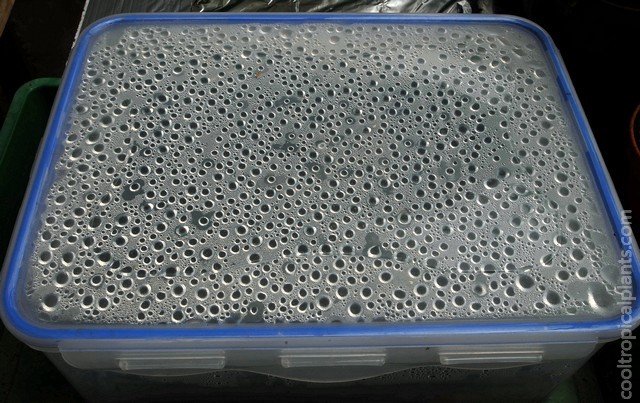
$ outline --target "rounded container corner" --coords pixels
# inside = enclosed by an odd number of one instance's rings
[[[14,293],[6,289],[6,279],[2,284],[0,291],[0,317],[4,325],[15,337],[29,346],[37,350],[44,350],[49,351],[53,349],[57,351],[57,341],[48,339],[45,335],[47,331],[40,323],[34,323],[22,313],[19,307]]]
[[[553,44],[553,40],[548,32],[538,24],[526,18],[517,16],[504,14],[505,15],[496,15],[495,18],[503,22],[510,25],[514,25],[522,28],[528,31],[538,38],[541,42],[546,43]]]
[[[75,47],[78,47],[79,43],[84,43],[110,29],[115,26],[130,20],[133,14],[121,13],[118,14],[110,15],[99,19],[93,22],[81,31],[76,40]]]

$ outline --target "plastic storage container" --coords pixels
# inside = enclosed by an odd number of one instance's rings
[[[543,396],[603,344],[638,324],[634,299],[638,261],[633,238],[560,58],[547,34],[530,22],[512,17],[397,15],[118,15],[92,25],[79,39],[62,84],[3,270],[2,315],[6,326],[24,342],[45,352],[88,399],[193,398],[209,393],[211,385],[233,394],[250,386],[295,385],[318,392],[324,388],[231,371],[243,370],[303,381],[331,382],[356,380],[403,370],[356,385],[415,384],[433,397],[454,396],[452,390],[475,397]]]

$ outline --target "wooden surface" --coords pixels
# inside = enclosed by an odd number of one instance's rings
[[[0,34],[1,36],[5,26],[14,3],[14,0],[0,0]]]

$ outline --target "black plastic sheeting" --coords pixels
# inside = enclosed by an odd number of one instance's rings
[[[493,13],[493,0],[341,0],[86,0],[83,15],[78,32],[100,19],[110,15],[122,13],[155,12],[315,12],[390,13]]]
[[[206,12],[211,11],[242,12],[259,12],[263,11],[280,12],[356,12],[379,13],[461,13],[484,12],[489,12],[490,1],[458,0],[363,0],[359,1],[349,0],[195,0],[192,7],[192,11]]]

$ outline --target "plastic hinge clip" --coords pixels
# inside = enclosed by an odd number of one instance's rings
[[[470,351],[440,352],[439,356],[441,365],[456,365],[494,364],[511,364],[516,365],[529,364],[533,364],[542,362],[543,356],[543,351],[539,350],[524,350],[520,351],[487,351],[483,352],[477,351],[476,352]]]
[[[118,367],[124,371],[130,371],[166,369],[183,369],[194,370],[198,369],[207,370],[223,369],[225,365],[225,357],[220,355],[195,357],[187,355],[183,357],[176,356],[170,357],[123,357],[117,359]]]
[[[381,353],[360,353],[352,354],[348,353],[344,354],[336,353],[334,354],[303,354],[281,355],[281,363],[284,368],[307,367],[321,367],[344,366],[384,366],[387,354]]]

